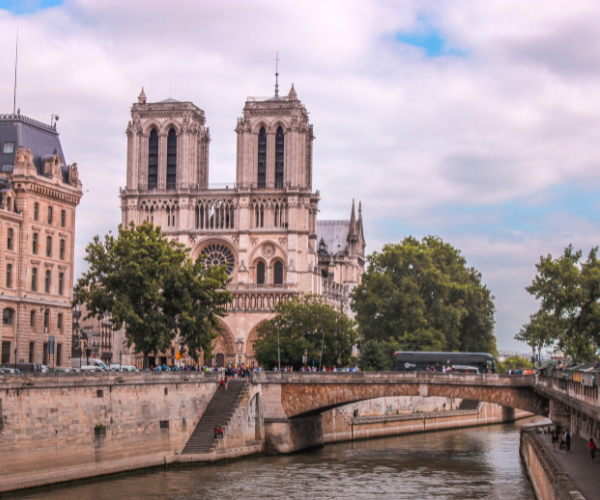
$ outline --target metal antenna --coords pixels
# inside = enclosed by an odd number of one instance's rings
[[[279,76],[278,69],[278,64],[279,60],[278,55],[278,51],[276,54],[276,71],[275,75],[276,75],[275,93],[275,97],[278,97],[278,74]]]
[[[13,110],[13,115],[16,114],[16,104],[17,82],[17,74],[18,52],[18,26],[17,28],[16,42],[15,57],[15,64],[14,85],[14,89]]]

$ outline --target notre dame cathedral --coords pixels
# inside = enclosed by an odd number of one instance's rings
[[[225,265],[231,280],[230,289],[234,298],[222,332],[215,341],[212,359],[204,362],[214,364],[243,363],[254,367],[254,343],[257,337],[257,325],[272,317],[275,305],[301,294],[310,293],[322,295],[327,302],[348,312],[348,292],[358,284],[364,270],[364,241],[360,203],[356,214],[353,201],[349,221],[318,220],[319,191],[313,191],[313,126],[309,123],[308,114],[292,86],[288,96],[278,96],[277,85],[274,97],[248,97],[237,125],[236,183],[214,187],[209,184],[209,152],[210,136],[204,112],[191,102],[181,102],[171,98],[157,102],[148,102],[143,89],[131,111],[131,119],[127,128],[127,181],[120,193],[123,225],[151,221],[162,228],[168,236],[190,248],[192,259],[204,253],[208,263]]]

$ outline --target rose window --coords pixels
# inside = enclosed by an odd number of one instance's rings
[[[234,257],[232,251],[227,246],[220,244],[210,244],[202,250],[202,255],[205,256],[204,262],[206,266],[226,266],[226,271],[227,275],[231,275],[234,268]]]

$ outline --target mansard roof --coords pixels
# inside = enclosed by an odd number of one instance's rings
[[[38,174],[43,175],[43,158],[59,154],[63,162],[63,178],[66,174],[66,161],[59,138],[56,126],[52,126],[19,114],[0,114],[0,171],[7,165],[14,165],[16,153],[21,145],[25,149],[30,148],[33,155],[33,162],[36,167]],[[4,147],[5,143],[15,143],[11,153],[4,153]]]
[[[322,241],[326,247],[325,249],[328,254],[336,254],[347,250],[348,242],[348,236],[350,228],[350,220],[324,220],[320,221],[317,221],[317,252],[322,248]]]

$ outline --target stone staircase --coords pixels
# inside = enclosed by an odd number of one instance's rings
[[[214,439],[214,430],[215,426],[221,426],[225,435],[228,430],[228,426],[238,403],[249,390],[249,384],[244,380],[230,380],[228,386],[228,390],[217,389],[205,411],[187,442],[183,450],[182,454],[195,454],[208,453],[218,446],[218,440],[221,438]]]

